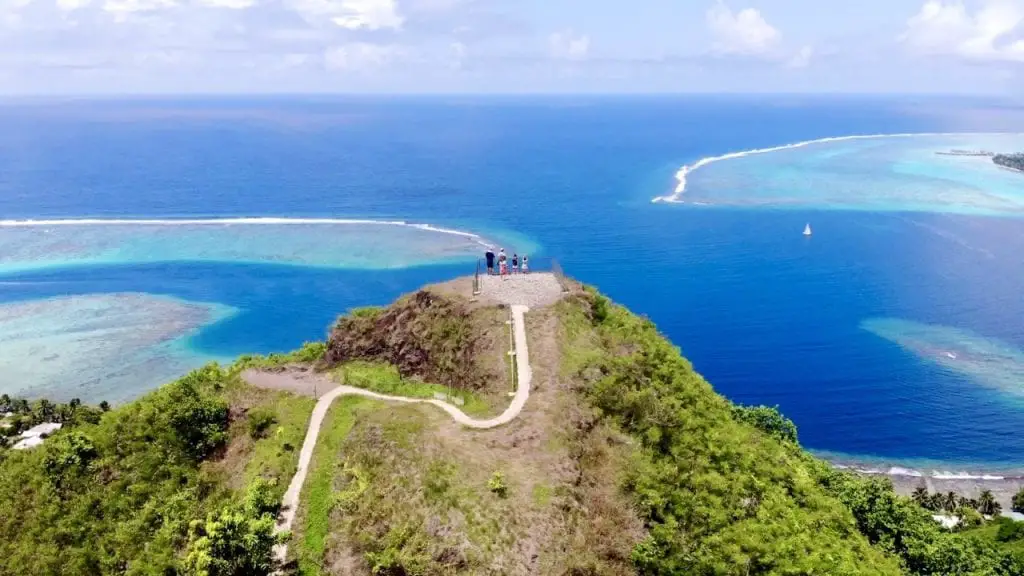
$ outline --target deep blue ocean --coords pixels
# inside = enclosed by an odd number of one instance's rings
[[[899,98],[747,97],[483,97],[130,100],[11,103],[0,107],[0,219],[267,216],[405,219],[485,233],[510,230],[541,247],[535,256],[555,256],[570,275],[596,286],[617,301],[651,318],[720,392],[736,402],[776,405],[797,423],[802,443],[810,449],[891,462],[929,461],[999,469],[1024,468],[1024,402],[975,384],[860,328],[864,318],[892,317],[961,328],[1024,349],[1024,219],[950,214],[693,206],[653,204],[651,199],[672,189],[678,167],[710,155],[846,134],[1003,130],[1024,128],[1021,111],[986,102]],[[211,357],[285,350],[322,335],[335,316],[354,306],[384,303],[422,284],[472,272],[468,262],[381,270],[334,269],[266,264],[165,262],[68,268],[13,274],[0,278],[0,303],[65,295],[140,292],[232,306],[242,313],[201,330],[189,343]],[[816,229],[811,242],[799,235],[807,221]]]

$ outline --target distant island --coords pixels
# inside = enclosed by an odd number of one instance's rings
[[[972,156],[991,157],[996,155],[991,152],[980,150],[968,150],[955,149],[947,151],[939,151],[935,153],[939,155],[956,156]]]
[[[998,154],[993,156],[992,159],[995,164],[1002,167],[1018,171],[1024,172],[1024,153],[1014,153],[1012,154]]]

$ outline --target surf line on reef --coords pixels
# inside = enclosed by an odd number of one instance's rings
[[[68,218],[64,219],[12,219],[0,220],[0,228],[50,227],[63,226],[221,226],[244,225],[373,225],[407,227],[425,231],[462,237],[473,241],[484,247],[494,247],[491,243],[478,234],[424,223],[416,223],[400,220],[348,219],[340,218],[257,217],[222,217],[224,218],[140,219]]]
[[[717,156],[705,157],[692,164],[684,165],[675,175],[677,185],[670,194],[659,196],[652,199],[652,203],[683,203],[682,198],[686,190],[688,176],[698,169],[717,162],[750,156],[801,148],[813,145],[849,141],[892,138],[934,137],[953,136],[1016,135],[1016,132],[991,133],[959,132],[933,132],[926,133],[865,134],[827,137],[803,141],[776,146],[728,153]]]
[[[939,470],[933,469],[929,472],[923,472],[917,469],[898,466],[880,467],[861,466],[849,464],[834,463],[830,463],[834,468],[842,470],[851,470],[861,474],[919,478],[927,478],[937,480],[961,480],[1008,481],[1024,480],[1024,475],[1009,473],[994,473]]]

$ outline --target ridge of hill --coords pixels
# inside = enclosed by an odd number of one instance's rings
[[[1024,575],[1024,555],[996,538],[943,530],[926,509],[895,493],[886,478],[863,478],[835,469],[801,449],[794,424],[772,408],[736,406],[717,394],[653,325],[591,289],[575,285],[561,301],[532,309],[525,318],[533,377],[530,397],[517,419],[490,430],[466,430],[435,406],[346,397],[333,402],[321,427],[291,534],[273,535],[283,490],[293,475],[316,395],[342,383],[394,396],[459,399],[466,414],[493,415],[504,410],[511,387],[507,305],[469,298],[460,285],[424,289],[385,308],[359,309],[338,320],[327,339],[288,354],[243,357],[230,367],[210,365],[129,404],[71,419],[38,449],[0,452],[0,574],[136,574],[255,575],[272,573],[408,575],[455,574],[929,574]],[[282,540],[290,542],[288,564],[275,567],[271,549]]]

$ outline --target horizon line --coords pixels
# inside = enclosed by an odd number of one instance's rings
[[[438,98],[523,99],[588,97],[625,99],[632,98],[757,98],[770,97],[832,99],[853,98],[913,98],[1012,101],[1024,100],[1020,97],[1003,93],[900,92],[872,92],[862,91],[840,92],[730,91],[698,91],[682,92],[662,91],[640,92],[563,92],[559,91],[545,92],[354,92],[250,92],[210,91],[206,92],[187,92],[31,93],[0,93],[0,103],[31,100],[147,100],[170,99],[192,100],[201,99],[263,99],[267,100],[295,98],[346,99],[423,99]]]

